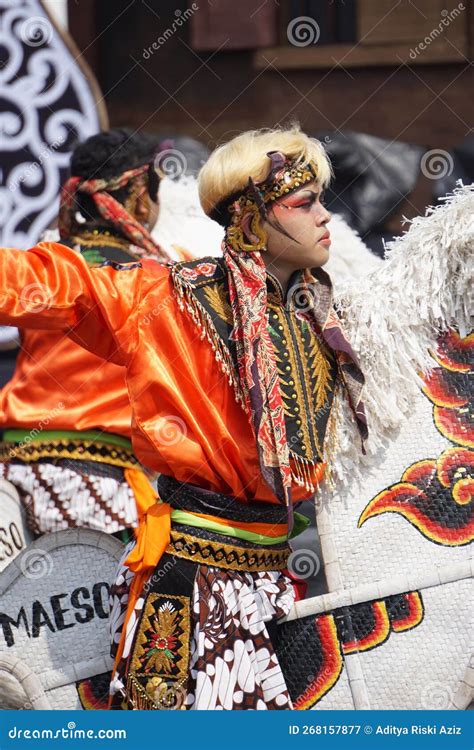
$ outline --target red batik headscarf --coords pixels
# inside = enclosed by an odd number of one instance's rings
[[[232,338],[236,343],[239,377],[247,408],[251,415],[257,441],[262,475],[277,497],[289,507],[289,520],[291,524],[291,473],[282,399],[275,356],[268,329],[266,267],[260,251],[264,249],[265,237],[259,221],[267,218],[267,205],[317,178],[316,164],[297,164],[278,152],[269,152],[271,166],[268,176],[256,185],[250,177],[248,186],[244,191],[225,200],[214,209],[211,216],[226,225],[223,253],[228,272],[230,301],[234,320]],[[328,274],[320,268],[313,273],[305,271],[305,280],[313,290],[314,304],[310,311],[325,341],[337,357],[344,385],[362,440],[362,451],[368,432],[362,395],[364,377],[357,359],[343,331],[332,302],[332,287]],[[251,213],[250,230],[258,239],[253,246],[248,244],[242,226],[242,222],[247,213]]]
[[[108,222],[135,246],[134,254],[139,257],[151,255],[160,261],[165,262],[170,260],[169,256],[153,239],[147,229],[130,214],[120,202],[113,198],[109,191],[113,191],[123,187],[134,179],[141,178],[145,187],[148,176],[149,164],[123,172],[120,176],[109,179],[86,179],[76,176],[70,177],[62,188],[61,195],[58,225],[61,238],[65,240],[69,239],[73,234],[74,214],[77,209],[76,198],[78,193],[89,195],[92,199],[101,217]]]

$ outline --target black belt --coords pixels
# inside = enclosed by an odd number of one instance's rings
[[[217,516],[230,521],[240,521],[279,524],[287,523],[287,508],[279,505],[269,503],[255,502],[247,503],[238,500],[232,496],[217,492],[207,490],[192,484],[180,482],[171,476],[159,475],[157,486],[160,499],[169,504],[175,509]]]

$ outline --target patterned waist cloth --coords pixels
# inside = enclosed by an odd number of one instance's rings
[[[123,560],[111,593],[111,630],[115,663],[111,689],[110,709],[204,709],[221,708],[280,709],[291,708],[291,702],[273,648],[270,632],[275,629],[277,619],[288,613],[295,599],[290,580],[284,574],[290,550],[287,540],[287,508],[265,503],[245,504],[232,497],[180,482],[162,475],[157,482],[160,501],[172,509],[169,541],[157,564],[132,595],[131,585],[134,575]],[[249,534],[251,538],[236,537],[235,533]]]
[[[13,483],[20,495],[28,527],[33,534],[38,535],[72,527],[84,527],[116,535],[124,541],[130,539],[131,529],[137,526],[137,496],[130,482],[140,469],[129,441],[122,436],[100,431],[59,431],[38,430],[33,428],[29,431],[14,429],[4,430],[0,444],[0,459],[1,475]]]

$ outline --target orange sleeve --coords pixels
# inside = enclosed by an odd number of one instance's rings
[[[140,264],[133,263],[118,267],[113,264],[91,269],[79,253],[60,244],[43,242],[28,251],[9,249],[0,249],[0,324],[30,328],[66,331],[74,341],[98,356],[118,364],[124,364],[136,347],[136,318],[134,314],[140,294],[142,271]]]

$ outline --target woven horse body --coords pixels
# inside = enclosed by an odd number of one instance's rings
[[[41,536],[22,551],[0,574],[0,708],[43,709],[78,709],[82,707],[105,708],[107,703],[111,664],[108,627],[109,609],[109,591],[123,547],[122,543],[112,536],[88,529],[69,529]]]

